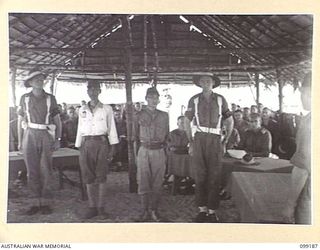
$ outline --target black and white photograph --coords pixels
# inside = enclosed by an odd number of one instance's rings
[[[10,12],[8,16],[10,80],[9,97],[9,163],[7,209],[7,223],[239,223],[312,225],[311,175],[311,110],[313,14],[259,14],[255,15],[197,14],[166,14],[32,13]]]

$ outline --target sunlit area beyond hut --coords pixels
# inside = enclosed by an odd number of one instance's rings
[[[304,118],[309,112],[301,101],[303,82],[312,67],[313,15],[194,15],[90,14],[10,13],[8,17],[9,39],[10,81],[9,106],[10,112],[8,206],[7,221],[11,223],[71,223],[154,222],[185,223],[189,222],[240,223],[288,223],[283,214],[288,196],[292,171],[295,166],[291,160],[297,149],[297,134],[300,127],[311,126]],[[21,146],[29,128],[43,130],[49,123],[31,122],[30,109],[35,105],[30,96],[25,102],[25,94],[33,91],[33,85],[25,84],[38,75],[43,75],[43,90],[55,98],[54,107],[61,123],[61,136],[57,137],[60,146],[52,153],[52,201],[49,209],[44,210],[42,205],[27,214],[22,211],[36,201],[30,191],[30,169],[26,165],[26,155]],[[83,216],[83,211],[91,204],[90,189],[83,166],[81,146],[77,144],[82,119],[87,119],[90,112],[94,121],[95,108],[91,108],[90,84],[99,91],[98,100],[112,110],[107,121],[108,133],[102,136],[114,154],[105,157],[105,167],[108,171],[103,194],[105,202],[102,214],[99,209],[88,216]],[[190,151],[193,138],[187,132],[188,120],[197,133],[204,133],[221,138],[221,158],[217,157],[219,172],[217,197],[219,206],[199,205],[199,161]],[[161,149],[165,158],[161,179],[157,209],[141,219],[144,192],[141,171],[141,147],[150,153]],[[159,98],[155,109],[163,116],[154,127],[162,132],[164,120],[168,117],[168,132],[161,143],[146,142],[141,131],[145,121],[144,114],[151,107],[148,91]],[[211,104],[201,105],[201,96],[195,102],[193,97],[203,91],[202,76],[215,80],[212,90],[217,109],[210,114]],[[247,146],[248,130],[261,131],[261,137]],[[199,209],[207,214],[203,221],[193,220]],[[81,141],[96,139],[96,134],[86,134]],[[23,114],[26,120],[25,128],[18,130]],[[111,136],[110,127],[114,124],[116,140]],[[229,125],[223,121],[232,120],[232,132],[228,133]],[[220,155],[213,146],[208,155]],[[215,115],[220,118],[216,128],[210,120],[215,121]],[[259,127],[252,130],[252,123],[258,119]],[[47,109],[43,107],[44,112],[52,113],[47,101]],[[158,183],[158,179],[150,183],[151,189]],[[268,142],[258,141],[267,134]],[[208,218],[215,213],[214,222]],[[265,142],[268,148],[260,149]],[[203,125],[207,119],[211,125]]]

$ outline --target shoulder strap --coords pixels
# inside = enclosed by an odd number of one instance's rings
[[[47,95],[46,101],[47,107],[47,112],[45,122],[45,124],[49,124],[50,106],[51,108],[51,99],[50,95]]]
[[[29,96],[25,96],[25,99],[26,111],[28,122],[31,122],[29,110],[29,103],[30,97]]]
[[[222,97],[218,95],[217,98],[218,106],[219,110],[218,114],[219,118],[218,119],[217,128],[221,128],[222,112]]]
[[[199,101],[199,97],[197,97],[194,99],[195,111],[195,116],[197,124],[197,126],[200,126],[199,120],[198,107]]]

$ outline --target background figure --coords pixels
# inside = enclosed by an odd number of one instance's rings
[[[248,107],[244,107],[243,110],[243,118],[245,121],[249,121],[250,117],[250,109]]]
[[[78,125],[78,116],[75,111],[75,108],[72,106],[70,106],[67,110],[68,119],[64,121],[63,125],[62,140],[62,147],[66,147],[73,148],[75,144],[76,137]]]
[[[289,223],[304,224],[311,224],[311,112],[304,116],[301,122],[301,125],[296,136],[297,148],[295,153],[291,159],[291,162],[294,166],[291,175],[291,179],[290,192],[288,196],[287,205],[284,210],[283,213],[285,221]],[[300,88],[302,105],[305,110],[311,111],[311,74],[309,72],[305,77]]]
[[[272,113],[270,109],[266,107],[264,108],[263,108],[261,116],[262,120],[262,127],[266,128],[271,134],[272,138],[272,147],[271,151],[272,153],[277,155],[279,154],[278,150],[278,146],[280,137],[280,127],[277,121],[272,118]]]
[[[127,139],[127,132],[126,121],[122,118],[120,110],[115,110],[114,113],[115,123],[117,131],[119,142],[119,143],[115,145],[115,154],[112,162],[116,167],[116,171],[118,171],[123,170],[128,161]]]
[[[189,101],[187,110],[185,114],[186,118],[186,130],[190,145],[189,151],[193,158],[193,164],[195,171],[196,193],[196,203],[199,208],[199,213],[194,219],[195,222],[210,222],[215,223],[220,221],[215,211],[219,208],[220,196],[220,188],[223,148],[223,144],[227,144],[233,128],[233,122],[232,113],[229,111],[227,103],[224,97],[213,92],[212,89],[220,85],[220,79],[215,76],[198,76],[194,78],[194,83],[202,88],[202,93],[193,96]],[[226,133],[222,142],[221,135],[222,117],[226,126]],[[194,121],[194,125],[191,129],[191,121]],[[193,137],[192,128],[195,133]]]
[[[249,128],[250,127],[249,122],[243,119],[243,112],[240,110],[236,110],[234,114],[233,113],[234,121],[234,128],[237,129],[238,132],[240,136],[240,140],[243,140],[244,136],[244,134]],[[250,114],[249,117],[250,119]]]
[[[250,110],[251,115],[253,113],[259,113],[258,106],[256,105],[251,105]]]
[[[177,191],[182,181],[184,181],[184,184],[193,184],[193,182],[188,178],[188,183],[186,183],[187,177],[194,177],[193,176],[191,165],[191,160],[189,154],[188,155],[189,147],[188,148],[189,141],[185,129],[184,125],[185,121],[185,116],[179,116],[177,122],[178,128],[174,130],[169,133],[168,144],[168,175],[174,175],[173,186],[173,194]],[[187,189],[192,187],[190,186],[182,186]]]
[[[47,93],[43,90],[45,78],[48,76],[38,69],[34,69],[29,72],[29,77],[24,81],[25,87],[32,87],[32,91],[22,96],[20,102],[18,113],[18,149],[22,150],[25,163],[27,168],[28,182],[28,186],[32,192],[33,196],[37,200],[34,205],[22,213],[28,215],[32,215],[40,212],[42,214],[52,214],[52,193],[53,183],[52,152],[60,147],[61,133],[61,123],[59,115],[59,111],[55,97]],[[22,131],[23,127],[25,129],[22,139]]]
[[[250,129],[247,130],[244,134],[243,140],[241,140],[238,148],[244,150],[248,153],[255,157],[268,157],[271,152],[271,148],[272,142],[271,133],[266,129],[261,127],[262,120],[260,114],[256,113],[251,113],[250,116]]]

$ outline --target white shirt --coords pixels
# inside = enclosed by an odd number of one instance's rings
[[[84,136],[107,135],[109,139],[110,145],[119,143],[117,132],[116,128],[112,109],[109,105],[99,102],[96,106],[92,112],[87,104],[79,109],[79,114],[77,135],[75,145],[75,147],[81,147],[82,137]]]

